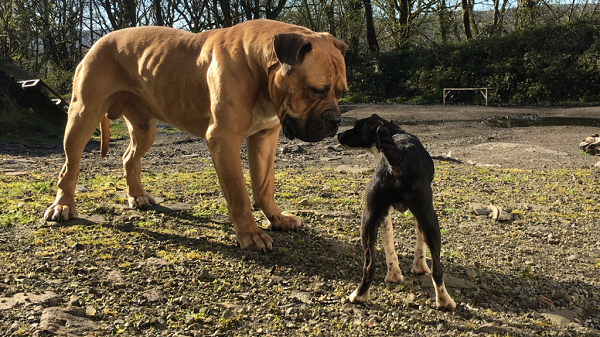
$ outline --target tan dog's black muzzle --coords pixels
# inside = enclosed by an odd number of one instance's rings
[[[286,116],[282,123],[283,133],[288,139],[292,140],[296,138],[309,142],[315,142],[320,141],[327,137],[335,136],[337,132],[339,124],[341,123],[341,112],[338,110],[331,109],[325,111],[317,118],[311,120],[303,127],[301,127],[296,119]]]
[[[323,120],[331,127],[335,127],[337,130],[337,128],[341,122],[341,112],[336,110],[326,110],[322,115]]]

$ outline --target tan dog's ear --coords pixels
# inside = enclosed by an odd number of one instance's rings
[[[332,44],[338,49],[341,51],[343,57],[346,53],[348,49],[348,45],[342,41],[336,38],[329,33],[324,32],[322,33],[318,33],[323,36]]]
[[[286,75],[290,71],[296,63],[302,62],[306,53],[312,51],[312,44],[304,35],[296,33],[281,33],[273,36],[274,49],[277,57],[281,64],[282,75]]]

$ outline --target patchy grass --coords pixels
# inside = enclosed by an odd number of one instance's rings
[[[581,319],[593,321],[600,297],[600,259],[596,249],[599,181],[592,169],[531,171],[481,168],[436,162],[434,201],[442,229],[442,258],[446,274],[463,280],[473,287],[448,289],[460,307],[450,314],[436,309],[422,278],[410,275],[416,221],[410,212],[394,212],[395,237],[400,266],[407,282],[397,285],[385,284],[385,256],[380,244],[376,253],[378,271],[371,289],[372,298],[368,305],[348,305],[346,299],[361,278],[363,259],[359,235],[360,217],[368,174],[341,174],[326,166],[289,167],[276,170],[276,199],[280,208],[300,215],[306,224],[296,232],[267,232],[274,239],[273,252],[256,254],[239,250],[214,168],[208,164],[192,172],[173,172],[170,167],[142,173],[142,180],[149,193],[164,198],[163,207],[182,202],[190,207],[176,213],[161,213],[156,210],[131,210],[123,206],[125,185],[120,170],[87,173],[79,182],[89,190],[77,195],[77,207],[83,215],[102,217],[101,223],[81,225],[49,225],[37,221],[55,194],[55,173],[41,169],[19,177],[0,175],[0,229],[10,237],[0,252],[0,272],[12,291],[36,291],[35,281],[15,281],[57,279],[66,280],[60,287],[41,282],[67,300],[77,294],[102,314],[94,318],[107,327],[117,320],[127,322],[114,331],[138,335],[161,329],[169,335],[192,329],[207,334],[241,335],[260,334],[341,336],[383,333],[439,335],[439,326],[450,335],[468,334],[490,321],[496,326],[510,326],[515,335],[557,333],[562,329],[533,319],[531,312],[538,309],[535,299],[565,288],[569,299],[554,302],[560,308],[582,307],[585,311]],[[515,219],[504,223],[471,214],[471,202],[510,208]],[[109,271],[120,271],[127,285],[122,288],[105,280]],[[160,288],[166,298],[155,303],[148,303],[144,294]],[[149,266],[149,257],[163,259],[166,264],[155,267]],[[259,210],[253,215],[260,226],[265,218]],[[467,268],[477,272],[473,279],[464,275]],[[299,300],[298,293],[310,293],[311,299]],[[484,181],[483,175],[495,178]]]

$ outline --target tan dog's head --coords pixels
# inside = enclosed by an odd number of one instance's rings
[[[338,100],[347,89],[346,71],[344,57],[347,47],[345,43],[326,33],[312,33],[308,34],[294,33],[284,33],[275,35],[273,39],[275,52],[280,66],[270,83],[270,93],[278,112],[285,136],[290,139],[298,138],[304,141],[314,142],[336,134],[341,118],[341,114],[338,104]]]

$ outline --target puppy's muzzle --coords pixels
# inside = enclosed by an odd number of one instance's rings
[[[319,116],[308,121],[305,127],[301,127],[296,119],[287,116],[282,123],[284,135],[291,140],[298,138],[304,141],[311,142],[319,141],[327,137],[334,136],[337,134],[338,127],[341,122],[341,112],[338,110],[331,109],[325,111]]]

